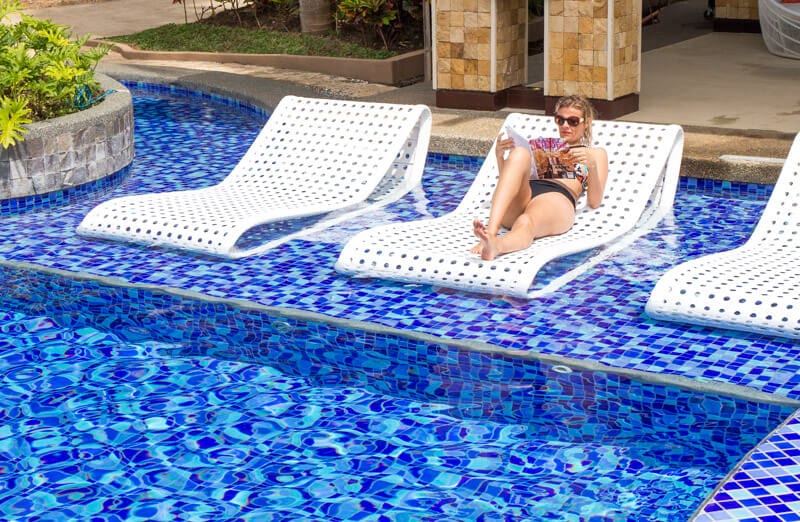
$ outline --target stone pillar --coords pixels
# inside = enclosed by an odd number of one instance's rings
[[[441,107],[496,110],[505,106],[508,88],[524,84],[527,80],[527,0],[432,0],[433,19],[432,23],[433,87],[436,91],[437,106]]]
[[[756,33],[760,32],[760,28],[758,6],[758,0],[715,0],[714,19],[714,30],[721,32],[747,32]]]
[[[545,108],[549,113],[560,96],[572,94],[583,94],[592,100],[603,119],[611,119],[638,110],[641,67],[641,0],[548,0],[545,4]]]

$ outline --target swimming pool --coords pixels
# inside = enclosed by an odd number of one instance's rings
[[[323,314],[453,339],[468,346],[489,344],[499,349],[567,357],[586,362],[680,377],[719,387],[733,385],[800,399],[797,346],[789,341],[703,328],[654,322],[643,316],[644,301],[660,270],[688,257],[733,246],[741,241],[758,218],[769,188],[747,185],[711,184],[707,187],[697,180],[682,180],[675,218],[640,240],[630,249],[601,264],[557,294],[530,302],[501,297],[459,293],[445,289],[342,277],[332,269],[342,241],[362,228],[387,221],[442,214],[455,206],[480,165],[478,159],[431,154],[422,189],[390,207],[306,239],[288,244],[266,255],[234,262],[77,238],[73,229],[91,205],[113,195],[200,186],[216,182],[225,175],[263,123],[263,118],[208,97],[151,86],[136,89],[137,159],[122,183],[94,194],[91,198],[37,212],[4,215],[0,228],[0,255],[7,259],[146,285],[164,286],[201,294]],[[540,285],[573,261],[566,259],[550,265],[540,276]]]
[[[135,288],[116,287],[0,266],[6,297],[0,301],[0,461],[2,465],[0,512],[15,519],[171,520],[177,517],[202,520],[686,520],[734,464],[795,409],[789,406],[770,405],[633,380],[625,376],[465,349],[431,337],[409,337],[384,329],[368,329],[291,314],[277,315]]]
[[[343,277],[332,268],[344,240],[366,227],[390,221],[440,215],[455,207],[479,168],[481,159],[430,154],[421,189],[389,207],[299,241],[294,241],[264,255],[237,261],[188,256],[181,253],[78,238],[73,229],[96,201],[117,195],[204,186],[224,178],[263,124],[265,116],[182,90],[145,85],[136,94],[136,161],[121,184],[70,204],[33,212],[4,215],[0,226],[0,256],[6,259],[140,283],[177,288],[210,295],[305,310],[464,340],[477,339],[500,347],[567,356],[611,366],[732,384],[800,400],[800,344],[788,340],[649,320],[643,312],[648,293],[663,270],[685,259],[740,244],[755,224],[769,194],[770,187],[682,179],[676,202],[676,215],[623,252],[608,259],[552,295],[531,301],[459,292],[427,286]],[[575,260],[566,258],[547,265],[537,280],[543,285]]]

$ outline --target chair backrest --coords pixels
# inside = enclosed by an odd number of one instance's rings
[[[622,227],[629,228],[631,218],[639,219],[648,205],[671,207],[674,197],[683,140],[677,140],[683,131],[678,125],[655,125],[631,122],[594,120],[592,129],[593,145],[605,148],[609,158],[609,175],[601,207],[591,212],[579,212],[573,231],[596,227],[598,222],[602,222],[604,230]],[[498,170],[493,145],[475,181],[457,209],[483,216],[488,210],[498,177]],[[559,136],[553,117],[513,113],[506,118],[505,124],[512,127],[527,139]],[[666,169],[676,182],[664,183]],[[678,141],[681,150],[674,151]]]
[[[375,174],[402,171],[415,161],[414,152],[419,134],[420,111],[423,106],[371,103],[286,96],[280,102],[266,124],[242,159],[220,185],[230,189],[253,191],[267,190],[271,195],[280,195],[283,206],[291,206],[294,200],[306,207],[309,203],[309,195],[318,194],[326,199],[365,199],[383,179]]]
[[[748,241],[748,245],[765,243],[769,246],[774,247],[800,249],[800,132],[794,140],[762,216]]]

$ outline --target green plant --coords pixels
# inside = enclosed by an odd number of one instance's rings
[[[392,35],[393,22],[398,18],[398,10],[393,0],[343,0],[338,4],[337,13],[337,21],[350,24],[360,28],[364,37],[371,31],[375,31],[381,39],[385,48],[389,50],[390,39]]]
[[[102,46],[82,51],[82,46],[89,40],[88,36],[73,40],[70,32],[65,27],[22,13],[18,1],[0,0],[0,72],[0,139],[0,143],[5,149],[22,140],[25,132],[25,124],[76,112],[86,107],[76,105],[76,97],[92,100],[102,92],[99,84],[94,77],[94,70],[100,59],[108,53],[109,46]]]
[[[283,18],[289,18],[298,14],[299,10],[299,0],[265,0],[273,5],[278,13],[282,15]],[[259,4],[257,1],[255,6],[257,14]],[[283,29],[286,29],[285,24]]]
[[[394,52],[367,48],[346,42],[309,35],[273,31],[240,29],[233,27],[219,26],[192,23],[188,24],[168,24],[130,35],[113,37],[114,42],[126,43],[145,50],[227,52],[266,54],[287,54],[317,56],[335,56],[339,57],[381,59],[394,56]]]

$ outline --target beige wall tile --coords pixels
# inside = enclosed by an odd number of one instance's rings
[[[579,33],[579,18],[576,16],[564,16],[564,32],[569,33]]]
[[[466,75],[463,77],[464,85],[464,89],[469,90],[478,90],[478,79],[476,75]]]
[[[463,21],[462,25],[465,27],[478,27],[478,12],[463,12]]]
[[[593,66],[592,69],[592,83],[601,83],[606,84],[607,80],[607,71],[608,71],[607,67]]]
[[[564,81],[578,81],[578,65],[564,64]]]
[[[608,59],[606,51],[594,51],[593,56],[594,57],[593,62],[594,65],[597,66],[607,67],[607,61]]]
[[[549,80],[564,80],[564,67],[562,62],[558,62],[554,63],[552,61],[549,65]]]

